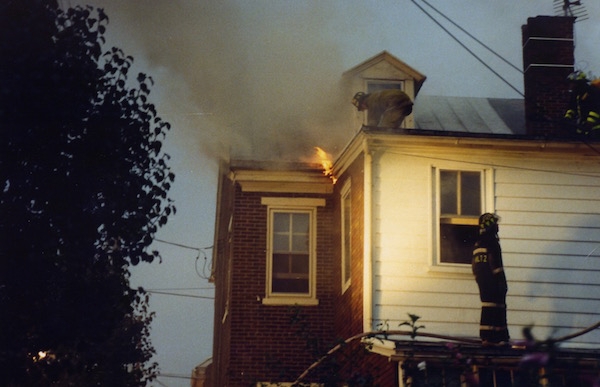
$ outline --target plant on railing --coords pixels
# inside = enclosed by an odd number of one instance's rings
[[[420,316],[409,313],[409,319],[398,326],[408,326],[411,330],[389,330],[389,324],[387,320],[378,324],[375,331],[360,333],[340,342],[317,360],[300,375],[292,385],[302,387],[306,377],[318,367],[323,366],[333,355],[346,348],[351,343],[360,340],[364,351],[373,345],[373,340],[385,340],[393,336],[411,336],[402,366],[404,387],[458,386],[481,387],[488,385],[480,372],[487,371],[487,376],[494,379],[507,377],[506,382],[500,382],[497,386],[528,387],[533,386],[560,387],[575,386],[600,387],[599,369],[581,369],[581,358],[577,356],[566,362],[556,363],[556,356],[560,344],[600,328],[600,322],[572,334],[557,338],[550,338],[540,341],[536,340],[531,333],[531,327],[527,327],[523,330],[524,340],[516,340],[511,342],[513,349],[521,347],[523,351],[519,362],[510,367],[511,371],[506,368],[498,369],[491,367],[487,362],[488,355],[483,355],[484,364],[472,357],[483,349],[480,339],[459,337],[421,332],[425,326],[419,324]],[[438,343],[445,343],[445,360],[438,358],[443,361],[442,368],[434,366],[428,376],[426,362],[415,359],[416,337],[433,339]],[[492,349],[492,357],[496,346],[498,351],[502,352],[504,348],[510,350],[505,344],[491,345],[486,348]],[[396,353],[398,353],[401,341],[396,341]],[[367,386],[371,384],[349,384],[353,386]]]
[[[409,326],[410,327],[412,332],[410,337],[414,340],[416,338],[419,329],[425,328],[425,326],[423,325],[417,325],[417,321],[422,317],[419,316],[414,314],[408,313],[408,315],[410,319],[409,321],[405,321],[400,324],[399,323],[399,327],[405,326]]]
[[[407,387],[413,386],[413,381],[421,373],[425,374],[425,380],[427,371],[425,361],[417,363],[414,359],[414,342],[418,334],[418,330],[426,327],[423,325],[417,325],[418,320],[422,317],[414,314],[408,313],[409,318],[410,319],[399,324],[399,327],[407,326],[411,328],[410,335],[411,339],[410,348],[412,348],[408,351],[406,360],[401,364],[403,379],[403,385]]]

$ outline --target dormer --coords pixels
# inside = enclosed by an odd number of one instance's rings
[[[379,54],[345,72],[343,75],[346,85],[351,88],[352,93],[360,91],[368,93],[384,89],[399,89],[404,91],[414,101],[426,77],[402,61],[392,55],[385,50]],[[355,112],[355,120],[358,126],[366,123],[366,114]],[[402,126],[406,128],[414,128],[414,115],[410,114],[404,121]]]

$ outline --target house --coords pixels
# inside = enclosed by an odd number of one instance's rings
[[[300,379],[308,385],[363,385],[404,386],[445,381],[446,385],[469,385],[469,377],[479,377],[482,385],[512,385],[531,374],[522,365],[535,358],[535,377],[552,385],[593,385],[580,379],[574,383],[571,377],[597,378],[600,365],[600,331],[592,329],[584,334],[576,334],[600,321],[600,165],[600,144],[574,137],[559,124],[569,98],[565,79],[573,69],[573,21],[571,17],[531,17],[523,28],[525,100],[512,100],[417,96],[426,77],[385,51],[343,74],[353,91],[400,87],[415,100],[414,109],[401,130],[360,126],[364,116],[348,109],[358,132],[325,172],[320,164],[232,160],[222,166],[217,205],[213,275],[216,290],[213,356],[208,372],[214,386],[286,386]],[[500,235],[509,287],[507,300],[509,326],[514,346],[484,347],[478,341],[480,301],[469,263],[479,214],[493,211],[501,216]],[[559,339],[535,357],[532,342],[518,343],[522,330],[529,327],[538,340]],[[326,352],[341,341],[353,337],[359,338],[326,356]]]
[[[208,358],[193,369],[190,379],[191,381],[191,387],[203,387],[211,385],[212,380],[211,380],[209,375],[207,375],[207,371],[209,370],[212,363],[212,359]]]

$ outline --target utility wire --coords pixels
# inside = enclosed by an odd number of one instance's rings
[[[168,291],[187,290],[214,290],[214,287],[180,287],[176,288],[158,288],[144,289],[147,291]]]
[[[429,156],[401,151],[392,151],[389,153],[400,155],[430,160],[442,161],[459,162],[474,165],[487,167],[511,169],[525,171],[548,173],[553,173],[568,176],[574,176],[594,178],[600,178],[600,175],[588,173],[581,173],[565,171],[546,169],[526,167],[521,167],[513,165],[494,164],[474,161],[468,161],[457,159]]]
[[[157,238],[153,239],[158,242],[174,246],[191,250],[197,251],[198,254],[195,259],[195,270],[197,275],[201,278],[206,280],[210,280],[211,275],[207,275],[206,270],[208,262],[208,258],[205,250],[213,249],[213,245],[205,247],[197,247],[169,241]],[[202,268],[202,272],[200,272],[198,264],[201,254],[204,258],[204,263]]]
[[[154,381],[164,387],[168,387],[167,385],[161,382],[157,379]],[[158,378],[160,376],[159,374]]]
[[[414,0],[411,0],[417,7],[435,23],[443,30],[461,46],[483,65],[501,80],[507,85],[524,98],[524,94],[493,69],[478,56],[455,36],[429,13]]]
[[[156,238],[154,238],[154,241],[160,242],[166,244],[197,251],[202,250],[206,250],[211,249],[213,248],[212,244],[211,246],[203,247],[196,247],[182,244],[168,241],[162,239]]]
[[[425,0],[421,1],[431,8],[445,19],[467,35],[478,43],[483,47],[517,71],[522,74],[523,73],[522,69],[513,64],[506,59],[480,40],[470,33],[463,28],[448,17]]]
[[[214,299],[214,297],[206,296],[201,296],[186,294],[177,293],[160,291],[152,290],[146,290],[147,293],[154,294],[169,295],[173,296],[186,297],[192,298],[207,299]]]
[[[163,373],[161,372],[157,377],[171,378],[186,379],[188,380],[195,379],[190,376],[185,376],[187,375],[168,373]]]

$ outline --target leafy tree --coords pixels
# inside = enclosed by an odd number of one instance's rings
[[[142,73],[133,82],[127,78],[134,59],[115,47],[103,53],[104,35],[109,20],[104,12],[90,7],[61,8],[55,0],[1,0],[0,9],[0,385],[74,385],[131,386],[144,385],[157,376],[157,364],[150,362],[154,351],[148,337],[152,315],[147,308],[148,298],[142,289],[132,289],[129,282],[131,265],[161,259],[158,252],[148,250],[155,233],[176,209],[167,194],[174,177],[168,165],[168,156],[160,148],[170,125],[160,118],[148,97],[153,80]]]

